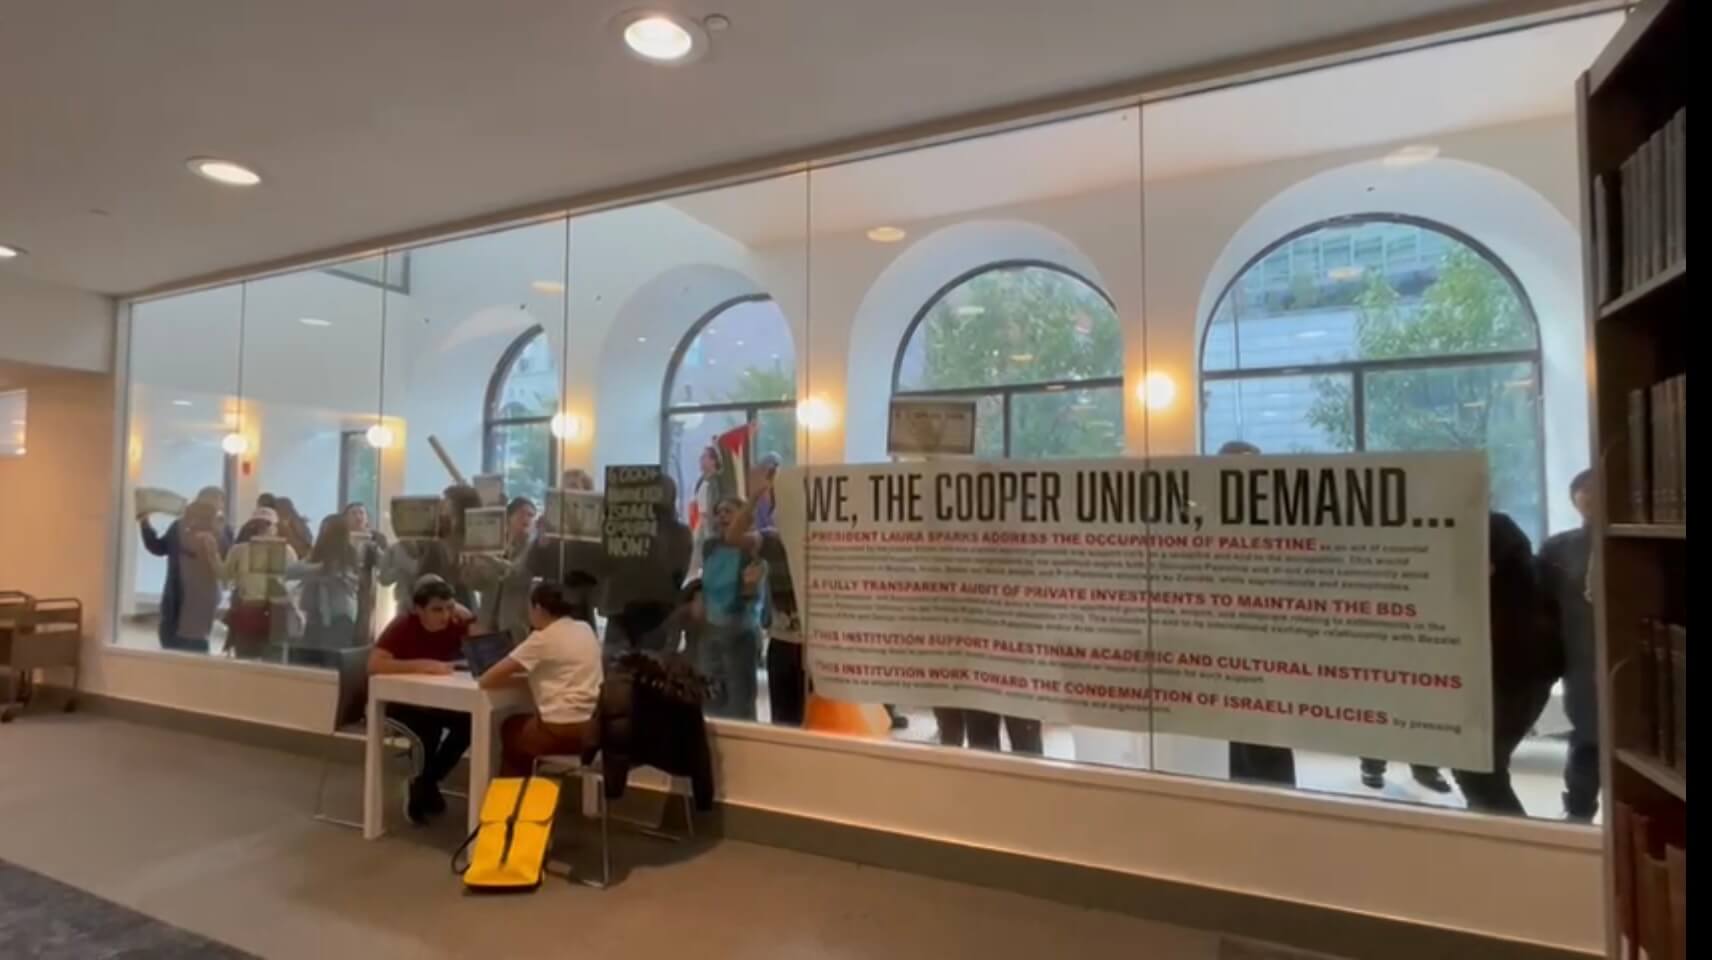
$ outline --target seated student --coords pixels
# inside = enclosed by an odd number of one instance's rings
[[[454,662],[462,657],[469,624],[468,612],[455,603],[452,588],[442,579],[428,575],[419,580],[412,596],[412,609],[394,619],[383,632],[370,655],[368,669],[371,676],[387,674],[451,674]],[[470,744],[471,728],[468,714],[404,704],[388,704],[387,715],[410,729],[422,742],[425,756],[422,770],[409,786],[405,814],[410,823],[419,824],[446,809],[438,784],[454,768]]]
[[[503,776],[526,776],[531,772],[535,758],[546,755],[580,755],[599,744],[598,706],[603,675],[600,643],[589,623],[593,616],[585,592],[551,583],[540,583],[531,590],[528,619],[533,631],[509,654],[485,672],[477,681],[482,688],[495,688],[526,678],[537,713],[508,716],[501,728],[502,757],[501,772]]]

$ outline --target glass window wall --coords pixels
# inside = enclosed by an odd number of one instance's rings
[[[523,578],[589,578],[607,648],[682,654],[715,682],[712,715],[860,735],[1413,802],[1492,809],[1488,782],[1402,763],[1153,730],[1150,714],[1105,726],[963,709],[900,692],[847,703],[816,698],[814,649],[791,614],[794,588],[818,571],[779,563],[766,470],[893,463],[887,432],[894,400],[972,403],[975,465],[1120,457],[1141,463],[1241,446],[1267,455],[1478,450],[1488,457],[1492,508],[1513,518],[1534,551],[1572,557],[1581,523],[1568,486],[1589,465],[1571,85],[1619,22],[1600,15],[662,199],[533,223],[133,304],[130,311],[123,539],[115,641],[127,647],[259,659],[312,668],[376,635],[421,573],[445,574],[486,627],[516,628],[515,586],[455,563],[468,504],[524,498],[545,509],[562,489],[604,491],[610,466],[657,465],[673,488],[648,565],[615,569],[594,544],[545,522],[506,541]],[[1495,746],[1526,814],[1585,816],[1594,725],[1578,698],[1590,676],[1555,676],[1527,728]],[[771,601],[754,607],[731,576],[720,504],[753,501]],[[439,498],[443,517],[433,529],[397,529],[390,504],[398,496]],[[1106,632],[1146,657],[1157,651],[1146,613]],[[1421,75],[1477,79],[1467,97],[1418,83]],[[285,542],[284,563],[251,565],[256,539]],[[1144,552],[1115,576],[1132,587],[1157,572]],[[1494,704],[1505,716],[1534,692],[1499,687]],[[1543,596],[1560,573],[1540,565]]]

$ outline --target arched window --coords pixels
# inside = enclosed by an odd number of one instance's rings
[[[796,431],[794,410],[796,387],[794,347],[788,321],[770,295],[752,294],[721,303],[694,323],[676,349],[667,372],[662,407],[662,465],[675,480],[686,503],[694,488],[700,452],[726,431],[749,424],[757,430],[751,449],[753,457],[775,452],[787,466],[795,462]]]
[[[554,442],[551,430],[552,417],[556,412],[561,385],[558,370],[542,327],[537,324],[519,336],[502,354],[488,387],[483,430],[483,472],[502,474],[508,496],[530,496],[538,505],[545,502],[545,493],[557,477],[558,444]]]
[[[984,458],[1098,457],[1121,454],[1124,446],[1121,332],[1115,309],[1104,292],[1071,271],[1048,262],[990,264],[956,278],[924,305],[907,330],[894,366],[893,395],[899,398],[960,398],[977,402],[977,455]]]
[[[1231,440],[1245,440],[1267,453],[1479,449],[1489,454],[1493,509],[1508,513],[1537,540],[1544,530],[1540,349],[1536,318],[1524,291],[1508,268],[1476,241],[1440,224],[1396,215],[1363,215],[1314,223],[1278,240],[1248,262],[1223,291],[1206,328],[1202,348],[1202,447],[1210,453]]]

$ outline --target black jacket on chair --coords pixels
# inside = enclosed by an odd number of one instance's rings
[[[607,670],[600,697],[601,749],[608,798],[622,797],[630,768],[647,765],[691,780],[697,809],[704,811],[712,809],[714,794],[713,766],[702,705],[705,700],[705,682],[677,656],[657,658],[643,654],[627,654]]]

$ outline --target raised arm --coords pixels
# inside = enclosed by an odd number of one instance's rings
[[[153,555],[159,557],[168,557],[171,552],[171,545],[168,538],[156,533],[147,515],[137,517],[143,544],[146,550]]]
[[[753,493],[729,525],[723,538],[727,544],[752,553],[758,551],[761,543],[761,537],[755,530],[756,507],[762,498],[771,491],[770,481],[759,476],[751,482]]]

